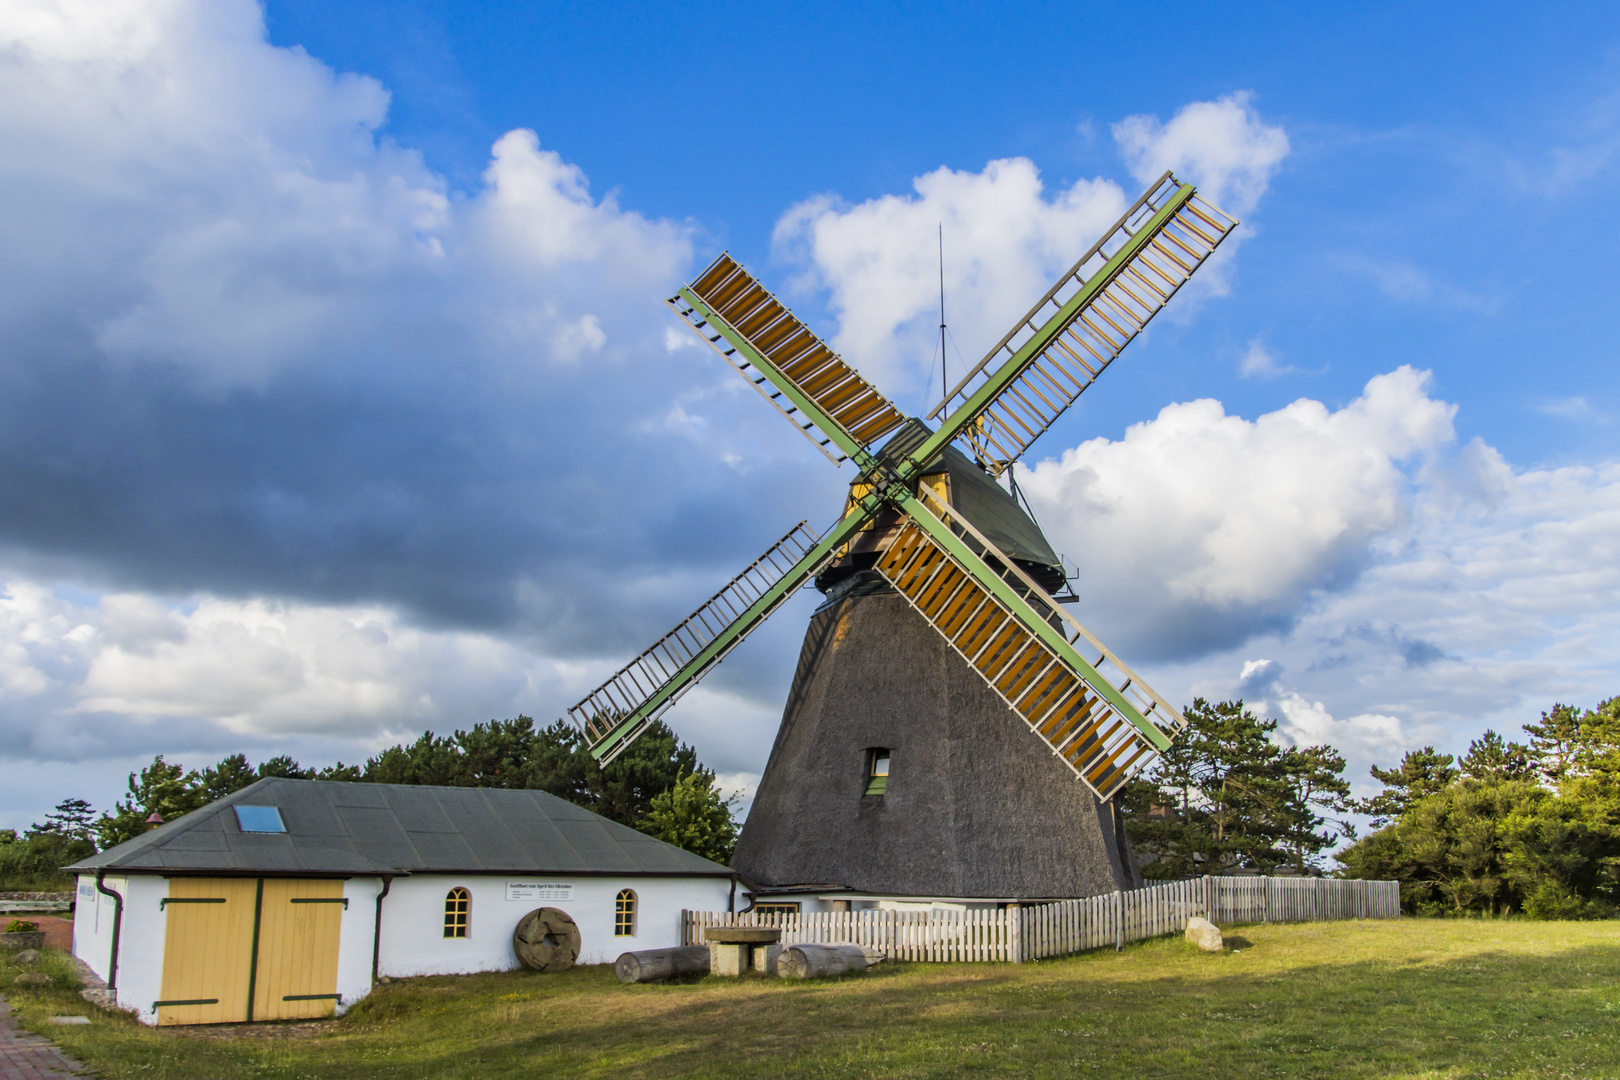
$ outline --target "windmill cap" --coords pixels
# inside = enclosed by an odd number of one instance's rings
[[[953,445],[947,444],[919,469],[919,475],[949,473],[952,506],[1002,551],[1018,561],[1060,568],[1061,561],[1037,525],[1012,496],[984,469]],[[934,431],[920,419],[910,417],[875,455],[880,462],[898,464],[926,442]]]

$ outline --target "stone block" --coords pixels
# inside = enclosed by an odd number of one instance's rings
[[[757,972],[769,975],[778,975],[778,962],[784,947],[779,944],[768,944],[758,945],[753,948],[753,969]]]
[[[728,977],[739,977],[750,966],[752,946],[744,943],[710,941],[709,947],[711,955],[710,974]]]

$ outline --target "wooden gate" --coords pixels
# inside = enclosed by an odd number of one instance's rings
[[[337,982],[338,951],[344,899],[341,879],[172,878],[163,905],[167,917],[161,999],[153,1004],[160,1025],[203,1024],[330,1016],[338,1003]]]
[[[257,880],[234,878],[173,878],[169,885],[169,896],[161,902],[166,915],[165,947],[160,999],[153,1005],[160,1024],[204,1024],[246,1020],[252,964]]]
[[[331,1016],[340,997],[336,991],[339,935],[342,913],[347,903],[342,896],[343,886],[340,880],[265,879],[260,908],[260,927],[252,1018],[256,1020],[308,1018]]]

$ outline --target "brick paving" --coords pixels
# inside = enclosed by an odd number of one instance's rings
[[[0,998],[0,1080],[53,1080],[84,1075],[84,1066],[64,1056],[50,1041],[21,1029],[13,1019],[8,1005]]]

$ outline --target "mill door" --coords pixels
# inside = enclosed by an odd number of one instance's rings
[[[342,881],[315,879],[265,879],[260,906],[260,932],[253,1007],[254,1020],[309,1018],[331,1016],[339,999],[337,991],[338,944],[342,913],[346,906]]]
[[[247,1019],[254,935],[257,880],[237,878],[173,878],[169,884],[169,895],[162,903],[166,917],[165,946],[160,999],[154,1004],[160,1025],[233,1022]]]
[[[161,998],[155,1006],[160,1024],[202,1024],[332,1016],[338,1002],[337,983],[338,950],[342,915],[347,905],[341,879],[172,878],[163,904],[167,919]]]

